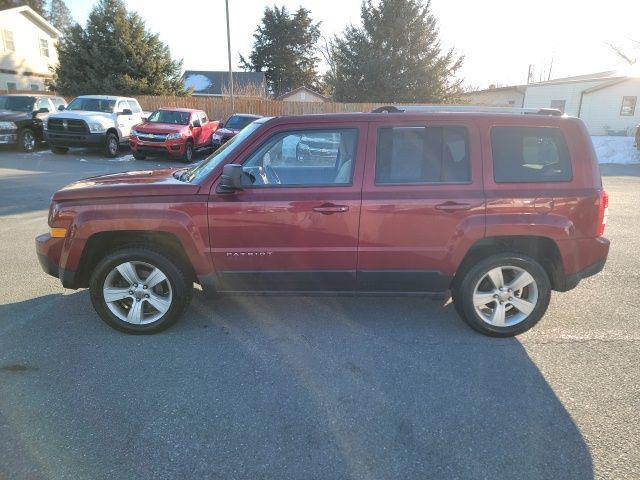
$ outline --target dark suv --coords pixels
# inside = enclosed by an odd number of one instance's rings
[[[386,109],[386,113],[316,115],[269,118],[254,121],[202,163],[192,168],[134,172],[90,178],[67,186],[54,194],[49,215],[50,232],[35,239],[42,267],[69,288],[89,287],[95,311],[111,326],[132,333],[152,333],[168,327],[183,313],[191,298],[194,281],[207,293],[240,292],[304,292],[373,293],[382,295],[419,294],[451,291],[456,310],[470,326],[487,335],[512,336],[531,328],[546,312],[552,290],[566,291],[604,267],[610,244],[604,236],[608,199],[603,189],[592,143],[582,121],[547,111],[510,113]]]

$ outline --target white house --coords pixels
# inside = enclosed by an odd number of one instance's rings
[[[640,112],[637,107],[637,101],[640,96],[640,78],[617,75],[616,72],[601,72],[593,74],[558,79],[527,85],[523,107],[528,108],[557,108],[568,115],[581,118],[585,123],[591,135],[625,134],[632,135],[640,121]]]
[[[55,28],[50,23],[28,6],[23,6],[4,10],[0,10],[0,89],[7,90],[45,90],[45,81],[52,77],[51,67],[56,65],[58,61],[56,45],[61,33]]]
[[[276,100],[283,101],[311,102],[319,103],[332,101],[331,99],[313,90],[303,86],[302,86],[283,94],[276,98]]]

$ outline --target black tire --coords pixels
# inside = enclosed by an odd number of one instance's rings
[[[185,146],[183,154],[181,158],[181,161],[185,163],[191,163],[193,156],[194,151],[193,150],[193,143],[191,140],[187,140],[185,144]]]
[[[69,148],[67,147],[53,146],[53,144],[50,148],[53,153],[56,154],[65,154],[68,152]]]
[[[37,141],[35,134],[30,128],[25,128],[19,131],[18,138],[18,143],[19,147],[23,152],[30,153],[34,151],[36,147]]]
[[[146,159],[146,155],[140,153],[134,152],[133,155],[136,160],[142,160]]]
[[[475,330],[485,335],[496,337],[508,337],[517,335],[530,329],[540,320],[547,310],[550,299],[551,286],[549,278],[543,267],[534,259],[519,253],[504,253],[492,255],[480,261],[463,271],[459,272],[460,277],[454,283],[452,295],[455,308],[464,321]],[[476,286],[489,271],[497,267],[505,267],[507,272],[510,266],[525,270],[534,278],[537,291],[537,300],[533,309],[523,320],[510,326],[495,326],[484,320],[477,311],[473,303],[473,297]],[[507,309],[507,314],[518,314],[518,309],[509,304],[508,299],[503,299]],[[498,303],[494,303],[494,309]]]
[[[172,262],[166,255],[143,246],[134,245],[121,248],[106,255],[97,265],[92,273],[89,284],[90,296],[94,308],[103,321],[115,329],[131,334],[153,334],[166,329],[175,323],[185,311],[191,300],[193,291],[192,282],[188,281],[188,277],[177,263]],[[103,294],[103,289],[108,275],[118,266],[127,262],[141,262],[157,268],[163,272],[171,288],[171,302],[167,311],[159,318],[147,324],[134,324],[120,318],[108,307]],[[128,298],[123,301],[126,309],[127,304],[133,305],[134,298]],[[117,303],[116,307],[120,308],[121,303]],[[142,298],[141,305],[146,301]]]
[[[110,158],[114,158],[118,155],[119,143],[118,136],[112,132],[108,132],[105,138],[105,142],[104,151],[106,156]]]

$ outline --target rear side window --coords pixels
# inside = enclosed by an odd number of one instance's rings
[[[494,127],[491,132],[494,179],[497,183],[526,183],[571,181],[572,173],[570,157],[565,139],[560,129],[545,127]]]
[[[404,126],[400,127],[383,127],[378,130],[376,161],[376,184],[418,184],[441,183],[467,183],[471,179],[468,135],[465,127],[455,126]]]

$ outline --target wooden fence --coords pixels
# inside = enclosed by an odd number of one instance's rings
[[[248,113],[266,116],[295,115],[323,113],[358,112],[368,112],[375,108],[385,105],[381,103],[348,103],[326,102],[286,102],[257,98],[235,98],[235,108],[232,108],[230,97],[214,97],[192,96],[188,97],[166,96],[135,96],[145,111],[152,111],[161,107],[180,107],[204,110],[210,118],[224,120],[234,113]],[[55,94],[50,92],[37,92],[31,91],[9,92],[0,89],[0,94],[13,93],[38,94]],[[74,97],[66,97],[67,102]]]

